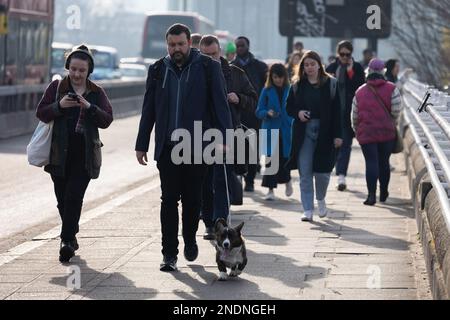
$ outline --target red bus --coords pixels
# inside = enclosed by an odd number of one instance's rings
[[[49,82],[51,50],[51,46],[53,35],[54,7],[54,0],[0,0],[0,11],[5,11],[8,23],[7,34],[0,34],[0,85],[39,84]]]
[[[154,13],[148,14],[146,19],[143,36],[142,55],[143,58],[158,59],[167,55],[167,47],[165,37],[167,29],[172,25],[176,23],[181,23],[186,25],[190,28],[192,33],[198,33],[203,35],[210,34],[214,34],[215,29],[213,23],[204,17],[196,13],[178,12],[163,12],[161,13]]]

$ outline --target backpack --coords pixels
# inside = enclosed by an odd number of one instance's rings
[[[334,100],[335,96],[336,98],[337,88],[338,82],[336,78],[332,77],[330,79],[331,84],[330,85],[330,90],[331,100]],[[294,95],[296,95],[298,90],[298,82],[297,82],[293,85],[293,89]]]

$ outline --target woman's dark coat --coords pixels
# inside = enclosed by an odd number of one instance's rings
[[[336,94],[333,100],[331,98],[330,78],[320,89],[321,93],[320,114],[320,128],[318,140],[314,157],[314,173],[331,173],[336,163],[337,150],[334,145],[335,138],[342,138],[341,108],[340,103],[339,90],[336,90]],[[303,79],[299,84],[291,86],[287,102],[287,112],[294,120],[292,131],[292,145],[290,157],[287,164],[287,169],[294,170],[298,168],[298,158],[299,152],[304,142],[306,127],[306,123],[301,122],[298,115],[300,111],[310,111],[306,108],[304,90],[307,79]],[[293,93],[296,86],[296,94]]]

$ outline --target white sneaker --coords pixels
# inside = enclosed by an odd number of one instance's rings
[[[288,197],[291,197],[293,194],[293,189],[292,182],[288,182],[286,185],[285,195]]]
[[[340,175],[338,179],[337,189],[342,192],[346,190],[347,189],[346,178],[344,175]]]
[[[324,200],[320,201],[318,201],[319,216],[321,219],[326,218],[329,212],[326,205],[326,201]]]
[[[305,212],[302,217],[301,220],[304,222],[312,222],[313,220],[313,216],[314,212],[312,211],[305,211]]]
[[[273,190],[269,190],[269,191],[265,198],[264,199],[264,200],[269,201],[274,201],[275,199],[275,195]]]

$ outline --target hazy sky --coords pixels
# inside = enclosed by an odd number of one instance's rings
[[[118,4],[122,4],[125,5],[125,8],[131,11],[136,11],[143,12],[153,10],[167,10],[167,0],[92,0],[91,3],[94,7],[99,9],[100,12],[107,14],[111,13],[115,13],[116,9],[118,8]]]
[[[141,11],[158,10],[167,10],[167,0],[128,0],[133,6],[133,8],[137,8],[135,9]]]

